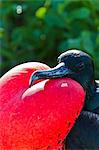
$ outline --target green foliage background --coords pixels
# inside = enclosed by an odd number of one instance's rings
[[[38,61],[43,62],[53,67],[57,62],[56,61],[58,55],[63,52],[69,49],[76,48],[84,51],[92,55],[95,63],[95,77],[99,80],[99,0],[29,0],[31,1],[26,0],[18,1],[4,0],[0,2],[0,44],[0,65],[1,75],[7,71],[14,66],[21,63],[31,61]],[[19,9],[21,5],[22,12],[18,11],[18,7]]]

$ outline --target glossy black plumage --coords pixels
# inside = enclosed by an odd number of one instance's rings
[[[74,126],[70,132],[65,140],[64,145],[68,146],[67,147],[67,150],[69,149],[70,150],[98,150],[99,148],[99,115],[96,114],[91,112],[85,111],[83,111],[78,118]]]
[[[47,79],[52,78],[50,79],[57,78],[68,77],[73,79],[80,83],[84,89],[86,93],[85,102],[82,112],[78,118],[74,126],[67,137],[65,141],[66,148],[70,150],[75,150],[86,149],[90,150],[97,149],[95,150],[99,149],[99,83],[96,83],[95,79],[94,81],[94,66],[92,58],[87,54],[81,51],[77,50],[69,50],[59,56],[58,59],[59,65],[52,69],[42,71],[38,71],[32,74],[30,81],[30,86],[31,86],[33,81],[40,79]]]
[[[95,92],[90,100],[89,104],[87,104],[87,105],[88,109],[87,107],[88,110],[93,112],[99,114],[99,81],[95,81]]]

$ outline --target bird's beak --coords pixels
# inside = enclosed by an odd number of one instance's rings
[[[50,79],[59,78],[72,74],[72,71],[70,69],[66,68],[65,64],[63,62],[59,64],[55,67],[51,69],[45,70],[36,71],[31,75],[29,83],[29,87],[31,87],[33,82],[40,79]]]

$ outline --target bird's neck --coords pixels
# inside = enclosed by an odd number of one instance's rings
[[[88,110],[91,109],[88,107],[90,107],[89,103],[90,105],[93,100],[94,94],[95,96],[96,85],[95,80],[93,80],[89,83],[88,84],[88,85],[86,89],[86,95],[85,100],[85,104],[84,108]]]

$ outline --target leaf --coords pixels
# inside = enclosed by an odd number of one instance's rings
[[[36,11],[35,15],[37,15],[35,16],[41,19],[43,19],[45,16],[47,10],[46,7],[41,7]]]

